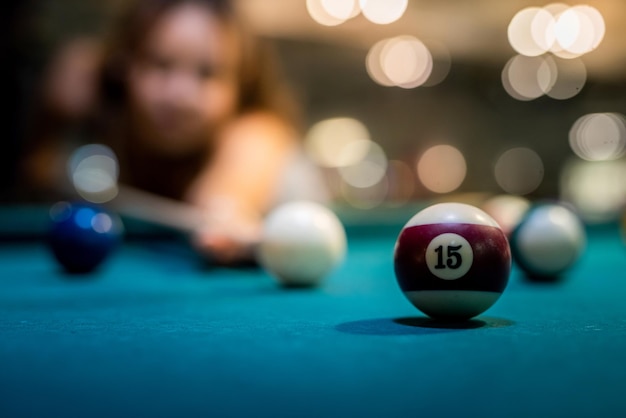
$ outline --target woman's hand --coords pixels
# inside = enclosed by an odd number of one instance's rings
[[[206,220],[201,227],[196,230],[191,237],[193,246],[200,252],[219,264],[239,264],[254,261],[256,247],[261,238],[262,220],[260,216],[232,205],[213,205],[206,211]]]

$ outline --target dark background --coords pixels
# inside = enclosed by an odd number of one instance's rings
[[[510,97],[502,87],[501,70],[514,52],[506,43],[506,26],[520,6],[541,5],[526,1],[514,1],[497,20],[499,26],[485,29],[486,33],[495,35],[493,49],[482,48],[480,54],[451,45],[452,65],[448,77],[439,85],[408,90],[378,86],[368,77],[364,63],[370,41],[401,33],[408,27],[419,33],[422,28],[404,18],[398,25],[376,26],[359,21],[332,28],[323,27],[310,20],[300,33],[275,27],[269,30],[260,16],[252,16],[259,33],[275,42],[286,75],[303,107],[306,127],[322,119],[339,116],[355,117],[367,124],[374,140],[383,146],[389,158],[404,160],[413,166],[418,155],[427,148],[432,137],[444,138],[464,154],[468,168],[467,177],[457,192],[501,192],[492,173],[496,158],[505,150],[517,146],[533,148],[543,159],[545,171],[544,181],[530,197],[556,197],[559,193],[559,176],[564,163],[575,156],[568,145],[568,130],[580,116],[592,112],[611,112],[626,113],[626,72],[618,70],[624,57],[613,57],[610,70],[598,65],[589,67],[587,82],[581,93],[567,101],[544,97],[528,102],[520,102]],[[16,169],[26,133],[32,123],[32,112],[36,104],[37,83],[47,62],[57,47],[66,40],[79,35],[103,35],[124,0],[108,2],[69,0],[32,0],[3,2],[2,26],[7,35],[2,37],[4,108],[6,117],[1,157],[2,200],[12,200],[20,183]],[[410,1],[409,13],[416,13],[441,9],[438,16],[443,18],[440,25],[450,33],[457,29],[444,19],[455,9],[461,17],[466,13],[468,22],[475,18],[463,4],[456,1]],[[614,16],[607,16],[606,48],[623,51],[626,46],[615,45],[615,34],[610,38]],[[267,8],[284,20],[289,20],[290,16],[282,16],[281,0],[265,2]],[[601,10],[611,10],[616,3],[611,1],[590,2]],[[428,192],[418,187],[416,197],[428,196]],[[593,64],[594,60],[594,53],[586,60]],[[602,60],[611,53],[603,51]]]

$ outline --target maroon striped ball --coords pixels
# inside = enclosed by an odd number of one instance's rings
[[[431,206],[417,213],[403,228],[396,242],[394,253],[394,269],[399,286],[411,303],[421,311],[431,317],[439,319],[468,319],[483,313],[497,301],[507,285],[511,267],[511,254],[509,244],[503,231],[491,217],[481,210],[473,206],[459,203],[443,203]]]

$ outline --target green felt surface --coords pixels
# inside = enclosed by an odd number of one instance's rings
[[[64,276],[41,242],[6,242],[0,246],[0,417],[175,416],[233,416],[302,417],[339,416],[380,417],[401,416],[432,417],[626,416],[626,250],[615,227],[590,230],[587,252],[561,284],[530,284],[514,269],[508,289],[494,307],[475,320],[460,326],[444,326],[427,320],[407,302],[396,285],[392,265],[392,253],[397,227],[351,230],[347,259],[319,289],[280,289],[261,269],[203,269],[197,259],[175,243],[150,240],[128,243],[97,273],[87,277]]]

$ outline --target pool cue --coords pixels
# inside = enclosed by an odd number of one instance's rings
[[[156,195],[126,185],[118,184],[118,195],[107,203],[108,207],[122,215],[161,226],[170,228],[176,231],[192,235],[205,228],[210,218],[209,212],[196,206]],[[257,250],[259,242],[247,243],[247,253],[254,254]]]
[[[192,236],[206,227],[210,218],[210,212],[193,205],[157,195],[122,184],[116,183],[117,193],[115,197],[101,204],[105,207],[123,216],[167,228]],[[236,263],[242,262],[246,263],[255,259],[258,251],[259,241],[245,243],[241,258]],[[74,187],[72,195],[76,197],[78,193]]]
[[[185,233],[192,233],[197,231],[205,225],[207,217],[206,212],[197,207],[171,199],[155,195],[138,189],[123,185],[118,184],[118,191],[117,196],[104,204],[119,214],[176,230]]]

